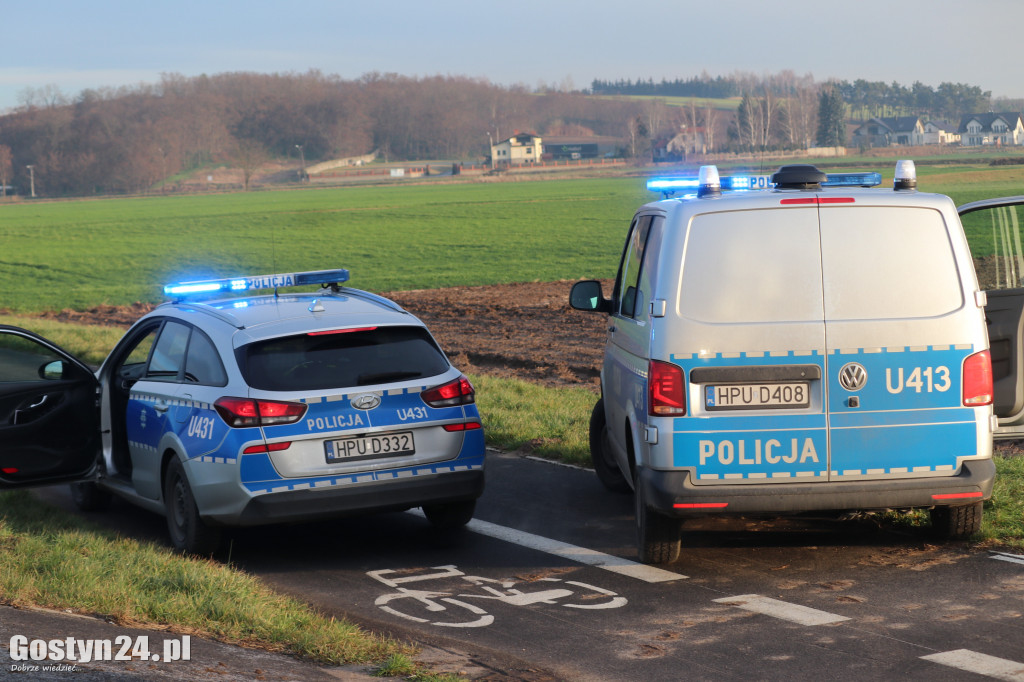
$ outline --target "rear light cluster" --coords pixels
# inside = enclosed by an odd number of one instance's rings
[[[683,371],[679,366],[661,361],[650,360],[648,370],[648,385],[649,389],[648,402],[648,411],[651,416],[681,416],[686,414]]]
[[[456,379],[443,385],[425,390],[420,394],[423,401],[428,405],[435,408],[455,406],[475,403],[475,391],[468,378],[463,375]]]
[[[248,398],[224,397],[217,400],[214,406],[220,416],[230,427],[237,428],[278,425],[294,423],[300,420],[306,412],[307,405],[301,403],[250,399]]]
[[[967,357],[963,364],[963,380],[962,385],[963,405],[970,407],[990,405],[993,401],[993,379],[990,352],[986,350]]]
[[[482,425],[478,422],[466,422],[464,423],[456,423],[443,425],[443,430],[450,432],[456,432],[481,429]]]

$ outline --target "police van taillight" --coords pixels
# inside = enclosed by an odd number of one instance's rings
[[[289,424],[299,421],[306,412],[307,406],[302,403],[248,399],[248,398],[224,397],[217,400],[214,404],[216,411],[229,426],[236,428]]]
[[[964,360],[962,389],[963,397],[963,405],[971,407],[988,405],[993,402],[993,379],[990,352],[986,350],[969,356]]]
[[[648,411],[650,416],[683,416],[686,412],[683,372],[679,366],[669,363],[652,360],[649,362],[648,377]]]
[[[460,376],[459,378],[445,384],[421,392],[421,398],[427,405],[436,408],[475,403],[475,390],[466,376]]]

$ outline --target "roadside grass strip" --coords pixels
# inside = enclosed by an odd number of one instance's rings
[[[965,649],[960,649],[921,657],[924,660],[976,674],[1008,682],[1024,682],[1024,663],[1017,662],[980,653]]]
[[[616,556],[513,529],[477,519],[473,519],[467,524],[467,528],[476,533],[602,569],[646,582],[655,583],[685,579],[689,576],[642,564]],[[406,512],[422,517],[423,513],[418,508]]]
[[[717,599],[713,602],[730,606],[807,626],[831,624],[851,620],[846,617],[799,605],[789,603],[755,594],[749,594]]]
[[[180,556],[156,545],[115,535],[35,499],[26,490],[0,493],[0,602],[16,606],[34,605],[98,616],[125,627],[147,627],[208,638],[231,644],[288,653],[325,664],[367,663],[383,661],[396,654],[410,654],[410,649],[388,639],[372,635],[347,622],[322,616],[300,601],[274,593],[254,577],[215,561]]]

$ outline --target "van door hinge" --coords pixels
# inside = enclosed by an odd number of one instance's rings
[[[653,299],[650,304],[650,313],[652,317],[665,317],[667,306],[666,300],[662,299]]]
[[[975,292],[975,298],[977,307],[984,309],[987,304],[987,292],[979,290]]]

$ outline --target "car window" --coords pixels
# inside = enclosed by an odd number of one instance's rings
[[[184,377],[186,383],[215,386],[225,386],[227,382],[227,376],[218,354],[213,344],[205,334],[197,329],[194,329],[188,347]]]
[[[58,379],[75,378],[82,374],[79,368],[66,361],[58,354],[34,340],[19,335],[5,333],[0,335],[0,382],[39,382]],[[75,373],[74,377],[65,375]]]
[[[249,385],[256,389],[280,391],[317,390],[383,384],[435,376],[449,370],[450,364],[424,328],[411,326],[393,326],[333,333],[296,335],[247,344],[236,351],[240,367]]]
[[[618,297],[620,302],[619,313],[626,317],[634,317],[638,309],[642,308],[642,301],[638,303],[638,290],[641,265],[652,219],[652,216],[642,216],[637,219],[630,235],[628,246],[622,265],[622,272]]]
[[[150,356],[149,364],[145,375],[146,379],[160,381],[176,381],[183,366],[190,330],[189,326],[169,320],[163,327]]]

